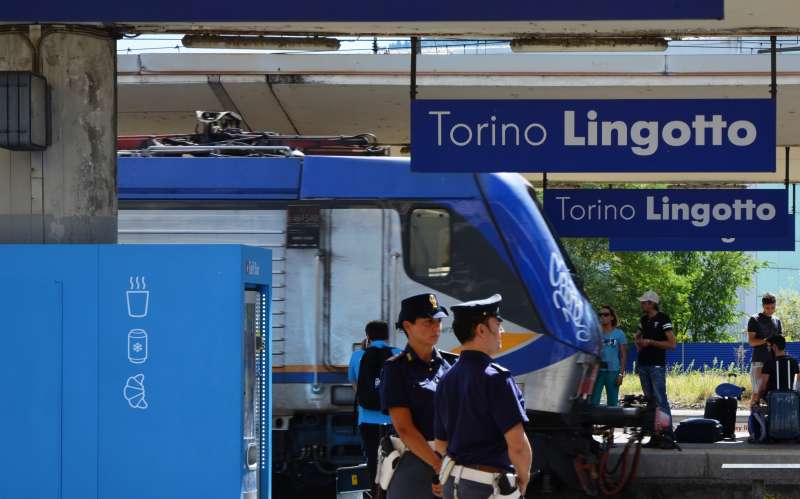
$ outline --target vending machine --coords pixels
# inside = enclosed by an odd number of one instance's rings
[[[270,331],[271,251],[258,248],[229,245],[1,245],[0,251],[0,391],[3,401],[0,418],[0,498],[61,499],[270,499],[271,373]]]

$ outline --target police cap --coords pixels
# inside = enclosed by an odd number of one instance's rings
[[[499,314],[499,309],[502,302],[502,296],[499,294],[495,294],[488,298],[461,303],[451,307],[454,317],[454,321],[461,322],[467,322],[472,324],[479,323],[490,317],[495,317],[502,320]]]
[[[402,321],[414,322],[417,318],[429,318],[440,319],[449,315],[447,309],[439,304],[438,300],[435,294],[426,293],[408,297],[401,302],[401,308],[396,326],[402,330]]]

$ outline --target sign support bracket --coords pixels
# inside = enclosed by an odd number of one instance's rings
[[[770,58],[771,74],[770,93],[772,101],[776,101],[778,89],[777,82],[777,36],[773,34],[770,38]],[[790,182],[790,146],[785,146],[785,174],[784,185],[788,195]],[[794,215],[795,211],[795,204],[796,184],[792,182],[792,201],[790,214]]]
[[[773,35],[770,38],[770,51],[771,73],[770,95],[773,100],[776,100],[777,96],[777,36]]]
[[[784,180],[785,187],[788,191],[790,179],[790,147],[786,145],[785,150],[785,182]]]
[[[420,42],[419,37],[411,37],[411,57],[410,80],[410,100],[415,101],[418,93],[417,86],[417,56],[420,51]]]

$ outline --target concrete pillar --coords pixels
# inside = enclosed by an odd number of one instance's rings
[[[39,243],[115,243],[117,238],[116,163],[116,43],[111,34],[91,27],[69,26],[1,26],[0,31],[0,70],[32,70],[46,77],[51,92],[52,140],[50,146],[43,152],[16,152],[0,149],[0,242]]]

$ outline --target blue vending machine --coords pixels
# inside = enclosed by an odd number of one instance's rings
[[[1,245],[0,250],[0,416],[0,498],[29,499],[266,499],[270,498],[271,371],[270,332],[271,252],[264,249],[230,245]]]

